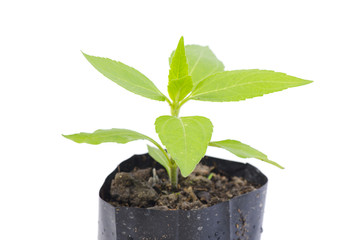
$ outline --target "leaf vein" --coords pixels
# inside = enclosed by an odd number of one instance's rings
[[[203,49],[202,53],[201,51],[200,54],[194,65],[192,69],[189,73],[189,75],[192,75],[193,72],[196,67],[200,61],[201,58],[206,50],[207,49]]]
[[[246,85],[252,85],[256,83],[280,83],[289,84],[293,84],[294,82],[276,81],[255,81],[251,82],[244,83],[229,85],[229,86],[212,90],[206,92],[198,93],[196,92],[192,97],[200,96],[211,93],[215,92],[219,92],[225,90],[233,90],[234,87],[238,87]]]

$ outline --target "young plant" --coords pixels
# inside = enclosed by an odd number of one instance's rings
[[[196,45],[184,45],[184,40],[182,36],[177,47],[169,59],[170,67],[168,78],[168,97],[157,88],[151,80],[135,69],[120,62],[105,58],[91,56],[83,53],[87,60],[102,74],[124,88],[134,93],[150,99],[166,102],[170,105],[171,115],[157,117],[155,124],[155,128],[163,146],[153,139],[143,134],[128,129],[118,129],[98,130],[92,133],[81,133],[63,136],[78,143],[98,144],[107,142],[126,143],[136,140],[147,140],[156,147],[148,146],[148,151],[151,157],[162,165],[167,170],[173,190],[177,188],[178,172],[179,168],[183,177],[187,177],[194,169],[205,154],[208,146],[222,148],[242,158],[256,158],[282,168],[279,164],[268,159],[266,155],[251,147],[236,140],[210,141],[214,127],[208,118],[200,116],[179,117],[181,107],[187,102],[191,100],[217,102],[226,102],[243,100],[282,90],[307,84],[312,82],[278,72],[257,69],[225,71],[223,63],[217,59],[211,50],[207,47]]]

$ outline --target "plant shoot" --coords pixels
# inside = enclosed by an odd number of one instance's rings
[[[134,93],[153,100],[166,102],[170,107],[170,115],[160,116],[155,121],[155,129],[162,144],[146,135],[128,129],[118,129],[98,130],[92,133],[81,133],[63,136],[78,143],[98,144],[107,142],[126,143],[137,140],[148,140],[153,146],[148,145],[148,151],[151,157],[166,169],[173,189],[177,189],[178,171],[184,178],[189,175],[204,156],[208,146],[222,148],[242,158],[256,158],[282,168],[279,164],[268,159],[265,154],[237,140],[225,139],[227,140],[211,141],[213,125],[208,118],[201,116],[179,116],[181,107],[187,102],[192,101],[226,102],[243,100],[311,83],[312,81],[302,79],[278,72],[254,69],[225,71],[223,64],[208,47],[196,45],[184,45],[184,39],[182,36],[177,47],[169,59],[170,67],[168,78],[168,96],[164,95],[153,82],[137,70],[120,62],[105,58],[91,56],[83,53],[87,60],[103,75],[122,87]]]

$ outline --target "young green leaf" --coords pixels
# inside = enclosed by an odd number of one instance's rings
[[[157,145],[159,145],[153,139],[147,136],[132,130],[124,129],[120,129],[112,128],[114,129],[109,129],[105,130],[101,129],[96,131],[92,133],[86,133],[82,132],[77,134],[67,135],[62,135],[65,137],[75,142],[80,143],[86,143],[96,145],[103,143],[110,142],[120,143],[124,144],[132,141],[139,140],[147,140]]]
[[[170,97],[174,102],[178,102],[185,98],[191,91],[193,87],[193,83],[190,76],[188,74],[188,66],[186,56],[185,54],[184,41],[183,37],[181,37],[174,55],[173,55],[171,64],[169,72],[169,76],[168,91]]]
[[[261,152],[251,147],[236,140],[221,140],[223,141],[210,142],[209,145],[210,146],[222,148],[234,154],[239,157],[244,158],[255,158],[269,163],[283,169],[284,168],[277,163],[273,161],[269,160],[267,156]]]
[[[178,45],[172,58],[172,59],[169,72],[169,81],[173,80],[183,78],[189,75],[188,72],[188,66],[186,56],[185,54],[184,39],[182,36],[179,41]]]
[[[154,100],[165,101],[166,97],[161,93],[151,80],[135,69],[124,64],[123,63],[106,58],[91,56],[83,53],[87,60],[101,73],[106,77],[129,91],[134,93]]]
[[[186,76],[186,77],[169,81],[168,88],[169,95],[172,100],[177,103],[184,99],[191,91],[193,87],[193,83],[191,78],[190,76]]]
[[[161,150],[147,145],[148,149],[148,152],[151,157],[156,161],[162,165],[166,170],[169,176],[170,176],[170,163],[169,161]]]
[[[273,71],[252,69],[253,70],[244,70],[226,71],[212,75],[201,81],[194,89],[189,98],[195,100],[219,102],[230,101],[237,101],[255,97],[274,92],[280,91],[289,88],[303,85],[313,82],[308,80],[305,80],[282,73]]]
[[[172,116],[162,116],[157,118],[155,124],[156,130],[162,142],[166,147],[168,151],[180,169],[181,173],[184,177],[188,176],[194,169],[206,152],[207,147],[212,135],[213,126],[210,120],[204,117],[196,116],[179,118]]]
[[[219,60],[217,58],[211,50],[207,46],[191,45],[186,45],[185,48],[186,56],[188,61],[189,69],[189,74],[192,78],[193,83],[194,87],[202,80],[207,77],[218,72],[224,71],[224,67],[223,63]],[[175,53],[175,50],[169,59],[171,65],[171,60]]]

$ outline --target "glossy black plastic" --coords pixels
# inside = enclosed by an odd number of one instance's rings
[[[142,155],[135,155],[122,163],[107,177],[100,191],[99,222],[99,233],[98,240],[208,240],[212,239],[219,240],[241,240],[245,239],[252,240],[260,240],[261,235],[267,185],[267,177],[252,165],[229,161],[206,156],[202,161],[203,164],[216,166],[219,172],[225,172],[229,175],[234,176],[241,176],[253,183],[261,185],[261,187],[254,191],[234,198],[226,202],[217,204],[208,208],[187,211],[183,210],[153,210],[140,208],[124,207],[115,207],[108,203],[109,195],[109,190],[111,182],[118,170],[123,171],[131,171],[135,165],[141,168],[151,167],[160,168],[160,165],[151,159],[147,153]]]

